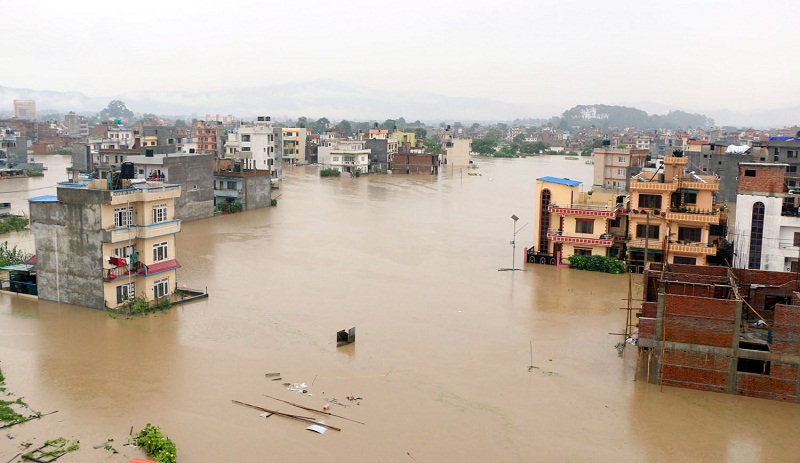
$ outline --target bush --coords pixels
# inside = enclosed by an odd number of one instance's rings
[[[234,213],[242,211],[242,204],[238,202],[232,201],[225,201],[217,206],[217,209],[222,212],[230,213]]]
[[[4,234],[13,231],[19,231],[24,229],[29,223],[29,218],[21,216],[10,215],[0,220],[0,234]]]
[[[625,272],[625,265],[623,261],[614,258],[597,255],[573,255],[568,258],[569,262],[569,267],[581,270],[595,271],[614,274],[620,274]]]
[[[0,243],[0,266],[5,266],[9,265],[22,264],[32,256],[17,249],[16,245],[10,249],[8,247],[8,241]]]
[[[271,199],[271,206],[277,206],[278,202],[277,199]]]
[[[162,434],[160,428],[149,423],[136,436],[135,440],[137,445],[142,447],[145,451],[154,461],[162,463],[176,463],[176,446],[174,442]]]
[[[339,177],[341,176],[341,172],[339,170],[331,168],[325,168],[320,171],[320,176],[323,177]]]

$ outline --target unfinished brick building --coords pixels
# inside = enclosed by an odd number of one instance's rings
[[[655,384],[735,394],[800,403],[800,297],[798,275],[794,273],[655,263],[649,263],[644,273],[643,303],[639,315],[639,355],[637,375]]]

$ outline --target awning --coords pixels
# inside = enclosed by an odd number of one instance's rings
[[[676,192],[681,193],[690,193],[697,194],[699,191],[700,190],[692,189],[679,188]]]
[[[13,271],[18,271],[29,272],[33,271],[35,266],[31,264],[14,264],[16,265],[12,265],[1,267],[0,266],[0,270]]]

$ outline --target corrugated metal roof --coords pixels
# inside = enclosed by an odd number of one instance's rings
[[[575,186],[582,184],[582,182],[565,178],[561,178],[555,177],[547,176],[536,179],[539,181],[543,181],[570,186],[570,187]]]
[[[33,198],[28,198],[28,201],[33,202],[58,202],[58,200],[57,196],[53,195],[41,195],[43,196],[31,197]]]

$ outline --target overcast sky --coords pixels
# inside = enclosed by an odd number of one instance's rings
[[[221,90],[327,78],[383,89],[433,92],[449,96],[476,96],[533,105],[622,104],[650,101],[683,108],[726,109],[747,111],[800,105],[799,7],[788,1],[683,1],[627,1],[405,0],[401,2],[351,0],[257,1],[102,1],[0,0],[3,17],[0,86],[79,92],[92,96],[107,96],[140,90]]]

